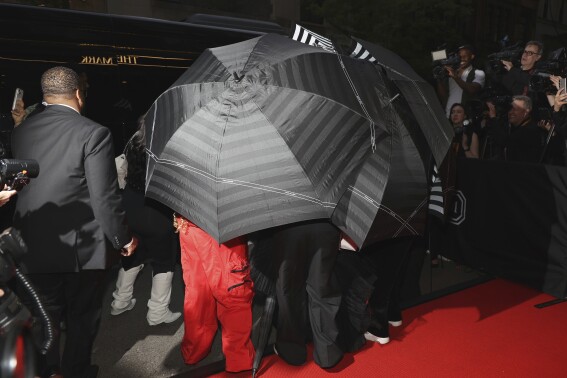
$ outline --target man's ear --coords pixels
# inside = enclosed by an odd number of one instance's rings
[[[81,91],[78,89],[76,89],[75,94],[75,96],[77,100],[79,106],[79,110],[81,110],[83,107],[84,101],[82,97]]]

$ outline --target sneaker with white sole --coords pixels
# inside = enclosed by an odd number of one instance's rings
[[[390,339],[389,337],[380,337],[376,336],[369,332],[366,332],[364,335],[365,339],[369,341],[376,342],[382,345],[389,343]]]
[[[402,320],[398,320],[396,321],[388,321],[389,324],[394,327],[398,327],[402,325]]]

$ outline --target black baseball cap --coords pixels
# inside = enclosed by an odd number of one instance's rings
[[[457,51],[464,49],[468,50],[473,54],[475,54],[475,50],[473,46],[469,44],[463,44],[457,48]]]

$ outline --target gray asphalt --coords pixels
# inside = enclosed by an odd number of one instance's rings
[[[135,284],[134,295],[137,302],[133,309],[117,316],[110,315],[110,305],[118,268],[114,268],[109,271],[104,300],[102,320],[93,351],[93,363],[99,366],[99,378],[162,377],[180,376],[193,377],[203,376],[223,369],[224,364],[222,352],[220,346],[220,332],[216,337],[210,355],[197,365],[189,366],[184,364],[180,350],[180,344],[183,334],[183,316],[173,323],[154,326],[149,326],[146,320],[147,302],[150,296],[151,284],[151,266],[146,266],[138,276]],[[170,310],[182,313],[184,287],[179,265],[174,273]]]

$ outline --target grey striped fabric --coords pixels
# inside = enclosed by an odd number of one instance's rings
[[[336,51],[334,45],[330,39],[314,32],[300,25],[296,24],[291,37],[293,40],[309,45],[322,48],[328,51],[332,52]]]
[[[182,76],[155,101],[145,117],[147,137],[148,162],[146,195],[163,203],[195,223],[220,242],[261,229],[312,219],[329,218],[342,195],[347,189],[370,151],[370,123],[376,124],[377,139],[387,140],[389,136],[377,94],[367,73],[375,69],[371,64],[343,57],[345,66],[351,74],[348,80],[335,54],[296,42],[283,36],[267,34],[261,37],[233,45],[206,50]],[[372,118],[368,120],[351,90],[351,81],[361,88],[368,85],[360,94],[367,103],[375,103],[368,111]]]
[[[441,219],[444,219],[444,198],[442,184],[441,180],[439,176],[438,170],[436,165],[434,165],[431,180],[431,185],[429,198],[428,211],[430,214],[435,216]]]
[[[370,52],[366,49],[358,42],[354,40],[352,40],[351,52],[350,56],[357,59],[367,60],[373,63],[377,60],[373,57]]]
[[[385,113],[389,137],[378,141],[376,151],[368,157],[353,183],[341,198],[332,216],[332,221],[356,243],[359,248],[378,241],[396,237],[422,234],[425,226],[425,209],[427,201],[427,179],[422,157],[415,141],[416,137],[410,130],[415,129],[417,123],[404,99],[399,97],[392,100],[398,92],[396,87],[387,80],[380,79],[380,86],[375,88],[380,92],[380,105]]]
[[[375,63],[377,72],[384,72],[387,79],[374,89],[381,93],[380,101],[390,138],[377,142],[378,149],[368,157],[353,184],[349,186],[333,213],[332,219],[360,248],[381,240],[402,236],[422,234],[425,228],[425,220],[429,201],[428,194],[429,181],[426,173],[428,165],[429,156],[433,153],[440,162],[445,155],[450,143],[449,135],[450,128],[435,94],[430,85],[417,75],[408,63],[392,52],[380,46],[353,39],[350,56],[357,59]]]
[[[427,144],[417,147],[422,151],[429,149],[433,155],[439,167],[448,150],[454,134],[433,87],[429,83],[419,76],[407,62],[395,53],[377,44],[368,42],[357,38],[352,39],[376,59],[375,63],[384,69],[388,78],[393,81],[408,104],[415,118],[418,122],[419,131],[423,136],[422,140]]]

